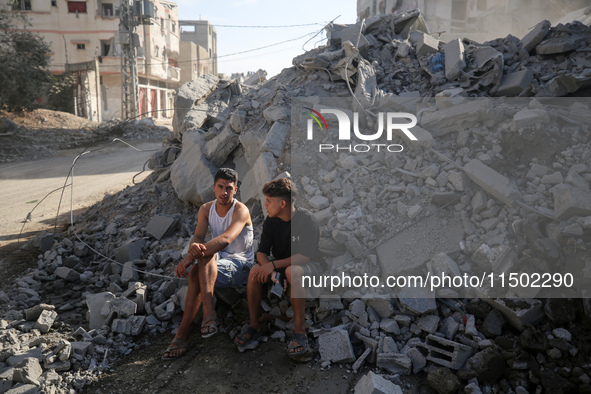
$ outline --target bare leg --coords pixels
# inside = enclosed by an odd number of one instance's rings
[[[199,273],[199,285],[202,290],[201,293],[203,301],[203,309],[204,323],[208,323],[206,319],[215,318],[215,313],[213,305],[213,297],[214,287],[217,277],[217,272],[218,274],[216,255],[199,259],[198,267]]]
[[[249,276],[247,287],[247,297],[249,309],[250,326],[258,330],[259,328],[259,308],[261,303],[262,297],[262,288],[263,284],[254,279],[255,278],[260,268],[259,264],[255,264],[250,271]]]
[[[301,280],[303,273],[303,269],[299,266],[291,266],[286,268],[286,276],[290,286],[290,293],[292,308],[293,306],[295,320],[294,333],[305,334],[305,307],[306,299],[303,295]],[[302,350],[302,347],[296,347],[292,352],[297,352]],[[296,342],[292,342],[292,346],[296,346]]]
[[[189,338],[190,327],[202,303],[202,298],[200,292],[199,274],[197,266],[193,266],[189,274],[189,282],[187,295],[185,304],[185,308],[181,323],[175,336],[175,342],[188,344]],[[187,350],[185,349],[176,349],[170,351],[170,356],[175,357],[179,356]]]

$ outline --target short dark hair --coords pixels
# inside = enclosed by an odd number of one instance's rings
[[[215,175],[214,180],[214,184],[218,181],[216,180],[222,179],[234,182],[235,185],[238,186],[238,175],[236,171],[230,168],[220,168]]]
[[[280,178],[267,183],[263,186],[263,195],[270,197],[278,197],[283,199],[291,205],[293,200],[294,202],[297,198],[298,192],[296,186],[290,179],[286,178]]]

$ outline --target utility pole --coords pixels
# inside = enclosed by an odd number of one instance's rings
[[[121,0],[119,12],[120,21],[119,28],[119,41],[121,45],[121,115],[123,119],[131,119],[138,115],[139,92],[138,85],[137,62],[137,46],[139,46],[139,38],[136,33],[136,27],[138,23],[134,17],[134,0]]]

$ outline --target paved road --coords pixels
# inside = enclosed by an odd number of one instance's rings
[[[64,151],[53,157],[37,161],[0,165],[0,247],[17,240],[24,220],[36,204],[44,198],[47,193],[62,187],[74,159],[81,149],[69,151]],[[146,150],[158,149],[161,145],[161,141],[146,141],[129,142],[145,152],[138,152],[118,142],[103,150],[82,156],[74,167],[74,177],[73,206],[75,210],[90,206],[103,198],[106,193],[115,193],[132,184],[132,177],[139,172],[152,153]],[[35,210],[31,216],[31,221],[26,224],[23,231],[25,238],[34,235],[40,230],[52,228],[56,216],[61,190],[48,196]],[[71,188],[67,187],[59,210],[61,223],[69,218]],[[148,171],[135,178],[137,183],[142,180],[151,173]]]

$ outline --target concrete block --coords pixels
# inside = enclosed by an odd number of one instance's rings
[[[537,125],[538,124],[543,125],[550,122],[550,117],[547,111],[543,109],[537,108],[531,109],[528,108],[521,110],[514,115],[512,122],[512,129],[517,131],[519,129]]]
[[[13,376],[13,380],[17,382],[39,386],[40,383],[38,379],[43,374],[43,370],[38,359],[31,357],[24,360],[20,362],[14,370]]]
[[[494,96],[517,96],[525,90],[532,82],[534,77],[533,73],[529,70],[523,70],[517,72],[504,75],[501,81],[501,84],[498,89],[494,94]]]
[[[536,25],[536,26],[521,39],[521,43],[523,47],[529,52],[531,52],[545,37],[550,30],[551,24],[549,20],[544,20]]]
[[[380,329],[388,333],[391,333],[395,335],[399,335],[400,333],[400,329],[397,323],[394,319],[386,318],[385,318],[380,321]]]
[[[120,333],[126,335],[131,335],[132,326],[131,321],[130,321],[126,319],[114,319],[111,326],[111,329],[113,333]]]
[[[438,332],[444,336],[446,338],[450,340],[453,340],[459,328],[459,324],[453,317],[449,316],[445,318]]]
[[[437,253],[433,258],[428,264],[427,266],[430,272],[434,275],[439,276],[445,273],[446,275],[461,276],[461,273],[457,264],[454,260],[450,258],[447,254],[443,253]]]
[[[146,317],[144,316],[133,316],[127,319],[131,321],[131,334],[132,336],[136,336],[140,334],[141,333],[146,322]]]
[[[461,369],[472,354],[472,347],[465,345],[443,338],[430,334],[426,338],[424,345],[428,352],[427,359],[428,360],[448,368],[456,370]]]
[[[379,352],[378,345],[379,347],[379,342],[375,339],[368,337],[370,336],[363,335],[359,332],[355,332],[355,337],[362,341],[366,347],[367,348],[372,350],[368,358],[368,362],[373,363],[371,364],[375,363],[377,354]]]
[[[402,394],[403,392],[400,386],[397,385],[386,379],[382,376],[374,373],[370,371],[370,372],[363,376],[356,385],[354,389],[354,394]]]
[[[355,355],[350,341],[348,332],[343,329],[336,329],[326,333],[321,334],[318,338],[320,356],[322,360],[334,362],[351,362],[355,361]]]
[[[279,106],[272,105],[268,107],[263,111],[263,116],[269,125],[278,122],[287,118],[288,116],[288,111],[286,108]]]
[[[586,190],[570,186],[568,186],[557,193],[556,194],[554,200],[554,215],[556,220],[566,220],[574,216],[587,216],[591,215],[591,193]]]
[[[437,307],[435,299],[435,294],[427,288],[416,287],[406,287],[398,291],[398,299],[402,309],[404,311],[414,315],[421,315],[435,311]]]
[[[40,315],[35,324],[34,328],[39,330],[42,333],[47,333],[50,329],[54,322],[58,316],[57,312],[49,310],[44,310]]]
[[[391,299],[383,299],[379,298],[377,299],[370,299],[366,300],[367,305],[372,307],[378,314],[382,318],[388,318],[394,314],[394,310]]]
[[[419,373],[426,365],[427,361],[425,357],[421,352],[420,350],[415,347],[411,348],[407,351],[407,356],[411,359],[413,372],[415,374]]]
[[[431,36],[421,32],[416,44],[416,56],[423,56],[429,53],[435,53],[439,52],[439,40]]]
[[[5,380],[13,380],[14,367],[7,367],[3,368],[0,368],[0,381]]]
[[[363,57],[368,57],[368,51],[370,46],[369,42],[362,32],[360,33],[361,30],[358,21],[358,23],[342,29],[334,28],[330,31],[329,39],[338,47],[342,46],[344,42],[349,41],[351,42],[353,46],[357,45],[358,39],[359,39],[358,49]]]
[[[57,268],[54,273],[57,277],[61,278],[69,282],[76,282],[80,280],[80,275],[78,272],[66,267],[62,266],[61,267],[57,267]]]
[[[38,242],[39,242],[39,246],[38,246],[41,252],[44,253],[52,248],[55,242],[55,237],[53,233],[48,233],[50,234],[45,234],[39,237]]]
[[[445,59],[445,75],[447,80],[451,82],[457,80],[464,69],[465,69],[466,65],[465,59],[464,46],[460,39],[454,39],[446,44],[444,47]]]
[[[106,318],[106,314],[104,317],[101,313],[102,309],[107,302],[111,300],[115,299],[115,295],[109,292],[102,292],[104,293],[93,294],[86,296],[86,301],[89,311],[89,329],[97,329],[102,327]]]
[[[104,316],[108,316],[115,313],[118,317],[126,318],[135,314],[137,310],[137,304],[130,300],[121,296],[120,298],[113,299],[106,302],[102,308],[101,313]]]
[[[72,353],[78,355],[82,357],[86,357],[87,354],[93,354],[94,352],[93,342],[88,342],[82,341],[84,342],[71,342]]]
[[[9,379],[0,379],[0,393],[5,393],[9,391],[12,387],[13,386],[12,373],[10,374],[11,378]],[[36,389],[36,386],[32,385],[29,386],[31,386]]]
[[[439,323],[440,320],[438,316],[434,315],[424,315],[420,317],[416,323],[422,330],[430,334],[434,334],[437,330]]]
[[[290,124],[275,122],[269,131],[265,140],[262,146],[261,151],[266,152],[271,152],[275,157],[279,157],[282,152],[288,135],[290,131]]]
[[[478,185],[485,191],[500,201],[508,205],[512,205],[516,201],[521,200],[521,195],[517,189],[516,185],[508,179],[508,178],[487,166],[477,159],[474,159],[464,166],[465,173]]]
[[[146,231],[158,240],[159,240],[167,236],[171,235],[175,228],[177,221],[177,219],[173,217],[162,215],[154,215],[150,220],[146,228]]]
[[[36,321],[39,317],[43,311],[48,310],[46,311],[51,311],[55,310],[55,306],[47,304],[39,304],[26,310],[25,311],[25,317],[27,321]]]
[[[123,267],[120,279],[122,284],[126,284],[130,282],[139,280],[139,274],[136,269],[136,267],[134,261],[129,261],[125,262]]]
[[[543,41],[536,46],[536,50],[537,54],[542,55],[555,55],[575,50],[580,43],[585,40],[581,37],[576,35],[575,36],[555,37]]]
[[[128,243],[114,250],[115,257],[118,262],[123,264],[127,262],[140,259],[143,253],[143,248],[147,241],[143,239],[139,239]]]
[[[490,100],[480,99],[473,99],[462,103],[444,107],[438,106],[438,110],[434,111],[424,111],[421,116],[420,127],[424,128],[430,132],[435,139],[453,132],[457,132],[459,128],[466,128],[480,126],[485,122],[494,119],[494,106]],[[449,97],[445,102],[454,99]]]
[[[17,353],[13,355],[6,359],[6,363],[10,366],[17,367],[19,363],[26,359],[31,357],[36,358],[40,361],[42,361],[43,357],[42,349],[39,347],[37,347],[24,352]]]
[[[230,125],[235,132],[238,133],[242,132],[246,125],[246,112],[238,109],[236,109],[232,114],[229,119]]]
[[[544,316],[544,312],[542,308],[542,301],[538,299],[517,298],[511,299],[504,299],[498,298],[494,299],[483,297],[481,299],[502,313],[510,324],[515,328],[521,331],[528,325],[534,325],[541,321]]]
[[[411,359],[407,356],[403,354],[397,353],[382,353],[377,356],[376,366],[394,374],[403,374],[407,375],[411,373],[412,363]]]

